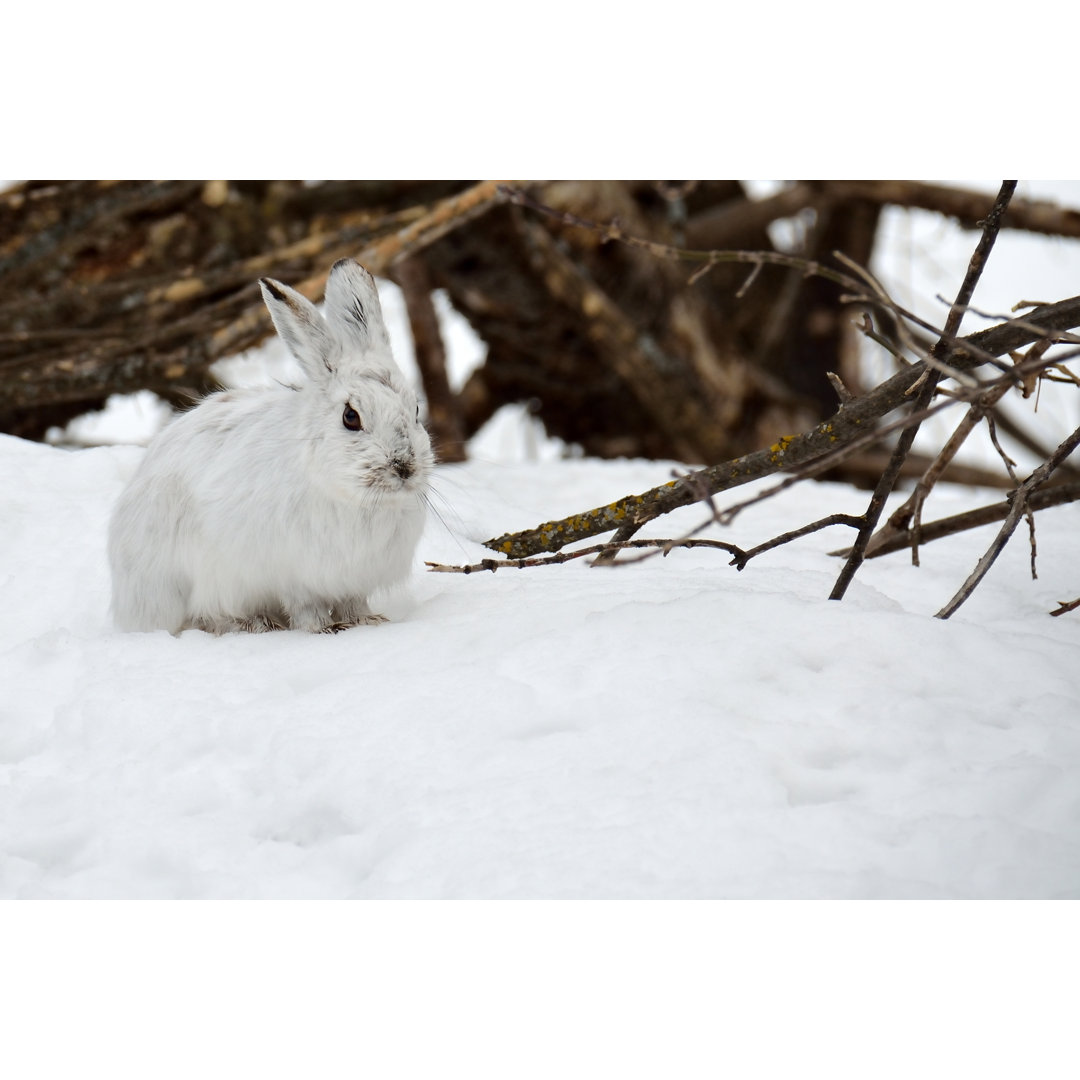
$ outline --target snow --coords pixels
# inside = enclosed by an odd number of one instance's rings
[[[0,898],[447,898],[496,899],[1080,898],[1080,612],[1051,619],[1050,609],[1080,594],[1074,562],[1080,507],[1055,508],[1038,515],[1038,580],[1032,581],[1023,525],[973,597],[946,623],[932,617],[963,582],[997,530],[996,524],[925,546],[920,569],[903,553],[867,562],[842,603],[828,600],[848,531],[832,528],[766,554],[738,573],[722,552],[694,549],[621,567],[561,566],[466,575],[425,573],[420,560],[466,563],[491,555],[479,541],[654,487],[685,466],[664,462],[587,460],[546,436],[524,408],[502,410],[470,444],[470,462],[437,469],[433,510],[410,585],[380,605],[392,622],[330,636],[121,634],[109,622],[105,537],[109,511],[165,413],[151,395],[135,395],[52,436],[89,449],[62,449],[0,437]],[[902,301],[905,273],[918,297],[954,291],[973,238],[897,211],[888,227],[902,234],[875,269]],[[1071,294],[1078,245],[1042,247],[1038,258],[1005,232],[990,266],[1014,265],[1013,281],[989,277],[975,304],[999,312],[1020,298],[1053,300]],[[867,493],[810,482],[744,511],[729,528],[705,533],[746,547],[832,512],[861,513]],[[274,343],[219,366],[233,384],[295,378],[291,359]],[[1054,443],[1077,423],[1075,392],[1062,388],[1016,414]],[[464,322],[437,296],[456,386],[483,355]],[[1000,499],[1002,494],[938,486],[927,508],[927,520]],[[401,367],[415,375],[400,295],[381,283],[384,310]],[[658,521],[647,535],[678,536],[705,517],[699,506]],[[922,440],[932,450],[957,420],[952,413]],[[1033,267],[1049,275],[1036,297],[1024,286]],[[746,487],[718,499],[721,508],[748,496]],[[1000,468],[984,442],[976,463]],[[942,283],[927,285],[927,251]]]
[[[826,599],[840,562],[826,553],[844,542],[836,528],[774,551],[737,573],[723,553],[697,549],[614,569],[590,568],[583,560],[556,567],[467,575],[421,573],[382,606],[393,622],[334,635],[120,634],[109,623],[105,535],[109,510],[143,451],[128,445],[68,451],[2,437],[0,449],[5,528],[0,539],[0,661],[5,689],[0,716],[0,896],[16,897],[187,898],[555,898],[1080,897],[1079,621],[1046,612],[1080,592],[1073,568],[1078,509],[1052,509],[1039,518],[1039,580],[1030,581],[1026,540],[1019,534],[970,601],[947,623],[930,617],[969,573],[995,526],[934,543],[918,570],[902,554],[868,562],[842,604]],[[670,477],[670,463],[557,460],[503,465],[479,461],[438,470],[436,506],[419,557],[460,564],[488,554],[476,541],[645,489]],[[744,546],[832,511],[859,512],[866,495],[835,485],[806,485],[744,512],[722,536]],[[972,506],[970,491],[937,493],[933,516]],[[703,517],[697,506],[662,524],[652,535],[677,534]]]

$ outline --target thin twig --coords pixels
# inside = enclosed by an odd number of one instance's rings
[[[919,424],[913,424],[901,433],[892,457],[875,488],[856,541],[830,595],[831,599],[842,599],[865,557],[865,553],[888,497],[891,493],[919,428]],[[1016,186],[1016,181],[1005,181],[985,222],[979,242],[970,260],[967,272],[946,322],[945,331],[931,350],[931,357],[941,362],[947,347],[946,340],[955,337],[963,317],[965,307],[969,302],[997,236],[1001,221]],[[940,372],[933,370],[928,357],[928,365],[919,377],[926,380],[919,393],[913,411],[924,409],[931,403]]]
[[[993,413],[989,412],[985,417],[991,442],[1003,463],[1007,472],[1015,488],[1020,482],[1015,470],[1016,462],[1006,454],[997,437],[997,427]],[[1028,524],[1030,549],[1030,566],[1032,579],[1037,580],[1037,546],[1035,516],[1029,504],[1025,516]],[[1034,354],[1044,342],[1037,342],[1030,351]]]
[[[906,357],[902,351],[902,347],[891,340],[876,330],[868,313],[864,312],[864,320],[855,323],[856,329],[866,337],[889,353],[902,366],[910,366],[911,360]]]
[[[833,251],[833,257],[849,269],[868,285],[883,307],[888,308],[899,314],[897,307],[883,286],[871,272],[840,251]],[[895,321],[896,333],[900,340],[900,345],[920,357],[928,357],[926,351],[919,348],[907,326],[904,318],[900,318]],[[868,330],[864,327],[864,332],[903,363],[908,363],[893,345],[874,331],[871,324]]]
[[[862,526],[862,517],[837,513],[823,518],[795,530],[788,531],[750,549],[739,559],[733,559],[732,563],[741,571],[750,560],[758,555],[792,541],[834,525],[844,525],[857,529]]]
[[[484,571],[494,572],[504,568],[527,568],[562,563],[596,554],[603,554],[613,550],[659,548],[664,555],[677,548],[688,548],[703,547],[723,550],[734,556],[732,564],[748,555],[741,547],[721,541],[697,538],[677,539],[640,539],[597,544],[570,552],[560,551],[550,555],[524,558],[510,559],[485,558],[478,563],[466,565],[455,565],[425,562],[431,572],[468,574]],[[595,566],[612,564],[596,562]]]
[[[831,371],[827,371],[826,376],[834,390],[841,405],[846,404],[854,400],[854,396],[848,389],[838,374]]]
[[[918,566],[922,506],[932,489],[953,459],[968,436],[982,418],[988,415],[988,411],[1009,389],[1008,382],[1003,382],[980,396],[972,406],[936,458],[917,483],[912,493],[902,505],[891,514],[885,525],[874,534],[866,548],[866,558],[870,556],[893,537],[902,533],[910,538],[913,565]]]
[[[997,536],[977,565],[975,569],[951,600],[935,616],[946,620],[964,603],[981,581],[1006,545],[1020,520],[1027,510],[1031,493],[1044,483],[1080,443],[1080,428],[1078,428],[1060,444],[1051,457],[1032,473],[1011,496],[1011,505],[1007,516]]]
[[[1080,597],[1074,600],[1069,602],[1058,601],[1060,607],[1048,613],[1053,616],[1059,616],[1076,609],[1080,606]]]
[[[755,557],[790,542],[834,525],[843,525],[854,528],[860,528],[862,518],[843,514],[833,514],[797,529],[783,533],[748,550],[723,541],[686,537],[678,539],[636,539],[599,544],[569,552],[561,551],[551,555],[514,559],[487,558],[478,563],[465,565],[456,565],[425,562],[431,572],[468,574],[505,568],[527,568],[562,563],[595,554],[607,557],[594,561],[593,566],[622,566],[641,561],[655,553],[665,555],[678,548],[704,547],[723,550],[733,555],[729,564],[741,571]],[[630,559],[615,560],[613,554],[627,549],[657,549],[649,554]]]
[[[735,299],[739,300],[743,299],[763,268],[764,263],[758,263],[753,268],[748,276],[735,294]]]

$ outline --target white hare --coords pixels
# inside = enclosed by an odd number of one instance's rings
[[[199,628],[214,633],[290,628],[318,632],[385,620],[368,606],[371,593],[402,581],[409,572],[426,517],[426,496],[434,458],[414,394],[394,362],[374,281],[367,271],[351,260],[340,260],[331,270],[326,290],[325,317],[301,294],[275,280],[261,279],[262,293],[277,331],[303,368],[306,379],[300,386],[227,391],[213,394],[165,428],[154,440],[115,508],[109,534],[114,619],[123,630]]]

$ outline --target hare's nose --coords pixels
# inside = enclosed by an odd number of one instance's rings
[[[407,480],[412,476],[414,469],[412,463],[401,458],[395,458],[391,463],[392,467],[397,475],[403,480]]]

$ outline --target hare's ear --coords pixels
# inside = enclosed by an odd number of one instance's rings
[[[301,364],[310,379],[316,380],[333,371],[331,363],[332,343],[326,324],[316,307],[305,297],[291,288],[271,278],[262,278],[260,282],[264,300],[278,333],[290,351]]]
[[[390,344],[374,279],[367,270],[351,259],[340,259],[331,269],[325,293],[325,312],[328,323],[342,338],[361,354],[389,350]]]

